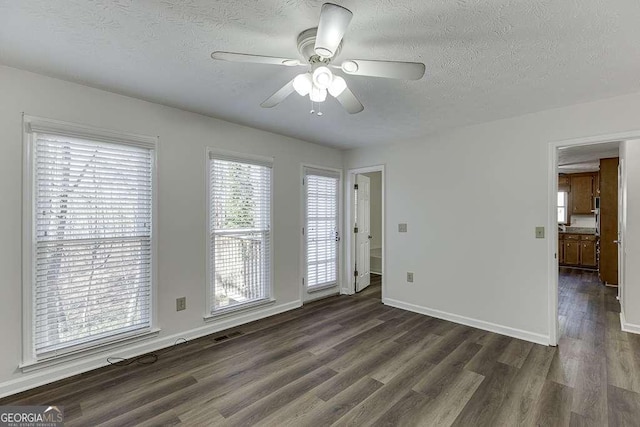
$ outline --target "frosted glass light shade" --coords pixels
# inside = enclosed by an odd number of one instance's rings
[[[293,83],[294,90],[301,96],[305,96],[310,93],[313,85],[311,75],[308,73],[303,73],[295,77]]]
[[[327,94],[327,90],[323,88],[320,88],[314,85],[311,90],[310,94],[309,94],[311,101],[321,103],[319,102],[324,102],[326,99]]]
[[[331,84],[328,89],[328,92],[334,97],[336,97],[340,95],[347,87],[346,81],[341,77],[339,76],[334,76],[333,80]]]
[[[314,85],[320,88],[327,89],[331,84],[333,80],[333,74],[328,67],[324,66],[320,66],[314,70],[312,78]]]

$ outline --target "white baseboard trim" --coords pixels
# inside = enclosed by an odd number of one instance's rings
[[[24,374],[20,377],[0,383],[0,398],[15,394],[40,386],[79,374],[108,365],[106,358],[112,356],[127,358],[135,357],[140,355],[172,346],[180,338],[191,340],[278,314],[298,308],[302,306],[302,302],[298,300],[289,303],[272,306],[234,316],[225,317],[215,321],[211,321],[203,326],[179,333],[163,337],[161,336],[128,346],[107,350],[98,354],[48,368],[44,368],[33,373]]]
[[[414,312],[480,329],[543,345],[549,345],[550,341],[548,336],[501,325],[446,312],[396,300],[387,298],[383,298],[383,303],[387,305],[405,310]]]
[[[627,322],[623,312],[621,312],[620,315],[621,330],[625,332],[637,334],[640,334],[640,325],[636,324],[632,324]]]

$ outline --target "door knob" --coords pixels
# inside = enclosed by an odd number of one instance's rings
[[[370,235],[368,235],[368,239],[372,239],[372,236]]]
[[[617,244],[621,244],[621,240],[614,240],[613,243]]]

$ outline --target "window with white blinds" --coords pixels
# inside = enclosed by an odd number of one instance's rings
[[[35,358],[47,357],[82,347],[98,344],[151,329],[152,303],[152,184],[153,152],[150,148],[42,133],[32,133],[33,166],[33,204],[32,295],[33,319],[31,339]]]
[[[232,308],[270,298],[271,280],[271,234],[270,230],[272,199],[271,189],[272,167],[270,162],[254,161],[210,153],[210,182],[209,189],[210,221],[210,262],[209,305],[212,314]]]
[[[306,284],[309,288],[330,286],[336,284],[338,275],[339,205],[338,195],[339,191],[339,174],[331,172],[312,169],[305,169],[305,196],[306,204],[305,215],[306,219],[305,232]]]

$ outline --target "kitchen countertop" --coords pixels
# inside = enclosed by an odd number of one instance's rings
[[[566,227],[566,231],[562,231],[561,227],[560,229],[559,227],[559,233],[564,234],[583,234],[594,235],[596,234],[596,230],[595,228],[583,227],[572,227],[568,226],[570,227]]]

